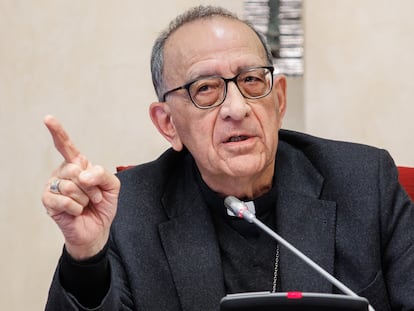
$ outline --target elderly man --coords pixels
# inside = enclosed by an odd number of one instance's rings
[[[47,310],[218,310],[220,299],[228,293],[256,291],[313,291],[330,293],[338,291],[331,284],[270,238],[243,221],[226,213],[223,201],[230,194],[248,202],[258,217],[360,295],[366,297],[377,310],[414,310],[414,207],[398,182],[396,166],[385,151],[366,146],[326,140],[280,129],[286,108],[286,79],[280,75],[274,75],[271,56],[261,36],[250,26],[223,9],[212,7],[195,7],[175,19],[155,43],[152,55],[152,77],[159,101],[150,105],[150,116],[157,129],[173,146],[156,160],[122,172],[116,176],[89,162],[74,146],[58,121],[48,115],[44,121],[65,161],[52,175],[42,197],[46,210],[60,228],[65,238],[65,247],[50,290]]]

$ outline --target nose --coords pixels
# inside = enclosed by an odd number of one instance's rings
[[[227,85],[227,94],[225,99],[223,103],[220,108],[220,114],[221,118],[226,119],[230,118],[234,120],[239,121],[246,117],[249,113],[251,109],[250,105],[247,102],[245,97],[241,93],[237,86],[233,81],[229,81]]]

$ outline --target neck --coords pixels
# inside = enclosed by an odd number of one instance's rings
[[[217,178],[216,181],[212,180],[207,180],[202,176],[204,181],[212,190],[216,192],[221,196],[225,196],[232,195],[238,198],[246,200],[252,200],[268,192],[272,188],[273,178],[273,174],[270,174],[266,176],[260,176],[259,178],[245,177],[225,177]]]

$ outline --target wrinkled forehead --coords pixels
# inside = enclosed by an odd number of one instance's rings
[[[215,16],[190,22],[183,25],[176,30],[171,35],[166,42],[164,48],[164,77],[166,82],[178,79],[184,75],[188,78],[189,72],[196,71],[204,66],[211,67],[227,65],[231,69],[238,66],[244,62],[250,61],[255,64],[261,60],[263,64],[266,64],[266,52],[260,40],[257,35],[249,26],[238,20],[219,16]]]

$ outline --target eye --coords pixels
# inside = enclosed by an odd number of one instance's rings
[[[211,93],[215,93],[219,90],[221,89],[221,85],[222,85],[221,79],[214,78],[211,79],[204,79],[196,81],[191,85],[190,90],[192,95],[196,96],[203,95],[203,96],[207,95]]]
[[[249,72],[251,73],[245,73],[247,74],[242,77],[242,82],[245,83],[259,83],[263,82],[265,77],[263,73],[253,72]]]
[[[198,80],[192,83],[189,89],[190,95],[191,98],[196,105],[203,107],[207,107],[215,104],[219,102],[224,93],[224,83],[223,79],[215,77],[210,77],[212,78],[207,78]]]
[[[198,86],[197,91],[197,93],[207,92],[212,89],[212,86],[209,84],[205,84]]]
[[[244,72],[238,77],[238,85],[243,94],[249,98],[255,98],[259,97],[263,95],[267,92],[271,80],[269,80],[268,71],[260,68],[248,71]]]

